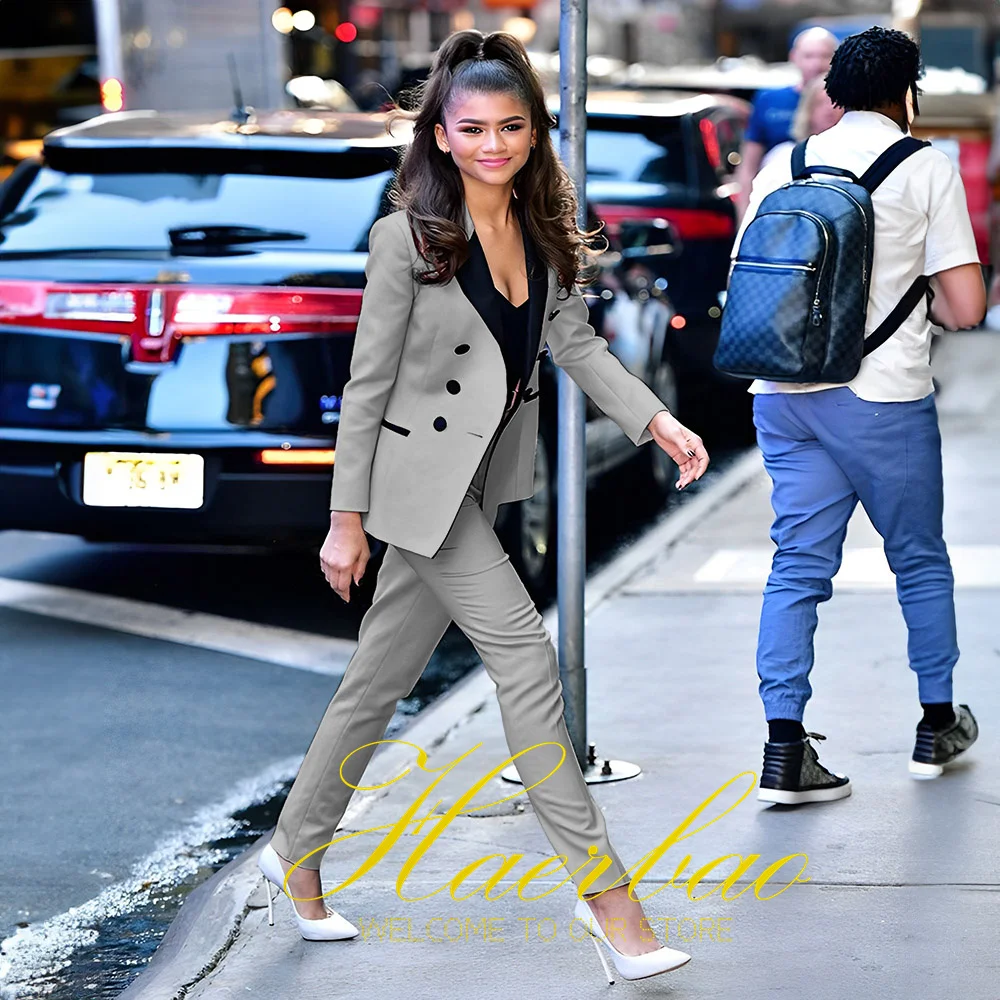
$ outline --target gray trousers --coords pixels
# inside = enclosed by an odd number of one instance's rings
[[[399,700],[411,692],[452,619],[472,642],[496,688],[507,744],[512,755],[541,743],[559,743],[566,755],[556,772],[545,778],[559,762],[562,752],[557,746],[538,747],[514,761],[524,786],[540,782],[526,794],[556,854],[562,857],[567,870],[554,869],[549,877],[564,878],[571,871],[577,885],[595,870],[603,854],[612,864],[584,890],[595,893],[613,885],[627,870],[609,842],[604,815],[591,796],[575,755],[563,716],[564,707],[556,651],[541,617],[493,531],[497,511],[481,509],[485,455],[446,539],[432,558],[387,545],[371,606],[361,621],[357,648],[315,734],[277,822],[271,843],[279,855],[294,862],[332,840],[354,790],[339,777],[343,760],[346,780],[358,786],[375,747],[352,753],[357,747],[382,739]],[[311,855],[301,867],[319,869],[325,849]]]

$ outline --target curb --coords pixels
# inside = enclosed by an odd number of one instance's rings
[[[119,996],[120,1000],[182,1000],[191,988],[223,960],[226,953],[236,939],[248,910],[258,908],[252,898],[260,877],[255,861],[272,834],[270,830],[245,851],[233,859],[188,896],[146,969]],[[585,616],[615,594],[634,576],[656,561],[704,517],[730,500],[764,470],[760,452],[754,447],[707,487],[669,513],[624,551],[586,581],[584,599]],[[452,732],[495,696],[495,686],[481,663],[451,688],[448,693],[423,710],[394,739],[416,745],[429,752],[447,740]],[[385,786],[413,765],[414,751],[400,741],[384,745],[373,756],[365,772],[366,784]],[[373,792],[356,791],[337,829],[350,826],[378,800],[389,794],[389,787]],[[558,633],[558,604],[543,615],[543,622],[554,638]]]
[[[220,963],[237,938],[249,905],[249,900],[260,877],[256,864],[257,856],[269,837],[261,837],[247,850],[233,859],[190,893],[169,927],[146,969],[123,991],[117,995],[118,1000],[181,1000],[191,988]]]

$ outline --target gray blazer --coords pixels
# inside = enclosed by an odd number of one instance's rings
[[[430,557],[436,553],[454,521],[463,498],[501,420],[507,397],[504,359],[496,339],[455,278],[443,285],[420,285],[413,273],[428,266],[417,252],[405,212],[398,211],[376,221],[371,230],[363,300],[337,434],[330,509],[361,512],[364,531],[385,542]],[[586,303],[576,288],[569,296],[558,288],[556,270],[548,268],[547,286],[538,290],[544,305],[535,359],[524,397],[496,444],[484,490],[483,507],[529,498],[534,493],[534,466],[538,427],[538,386],[540,351],[547,346],[553,359],[637,446],[652,440],[647,427],[656,413],[667,408],[645,383],[626,370],[589,323]],[[470,238],[475,228],[466,207],[465,224]]]

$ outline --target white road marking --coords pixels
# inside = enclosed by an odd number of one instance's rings
[[[695,573],[694,578],[696,582],[716,582],[729,579],[734,573],[738,574],[741,564],[746,559],[746,554],[740,550],[728,549],[722,549],[715,552],[703,566]]]
[[[694,582],[701,583],[764,585],[770,573],[773,549],[758,548],[718,549],[694,574]],[[956,545],[948,547],[957,587],[982,588],[1000,588],[1000,545]],[[860,547],[846,549],[840,571],[834,578],[834,584],[852,586],[895,589],[895,580],[881,548]]]
[[[166,641],[228,653],[247,658],[328,675],[341,676],[357,645],[355,641],[329,637],[292,629],[174,608],[158,604],[53,585],[0,577],[0,606]]]

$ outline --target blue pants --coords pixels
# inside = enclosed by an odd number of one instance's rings
[[[940,436],[933,394],[914,402],[876,403],[860,399],[847,386],[814,392],[759,394],[754,396],[754,421],[766,468],[773,482],[771,537],[777,547],[763,597],[757,652],[759,688],[767,719],[802,720],[804,708],[812,692],[808,679],[814,660],[813,641],[819,603],[832,597],[832,577],[839,571],[848,522],[859,500],[883,539],[886,558],[896,578],[897,594],[908,630],[908,662],[917,676],[920,702],[952,702],[952,670],[958,658],[952,568],[942,535],[943,489]]]

